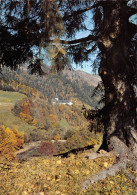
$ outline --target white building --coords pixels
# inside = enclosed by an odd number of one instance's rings
[[[58,100],[60,99],[56,97],[56,98],[51,100],[51,101],[53,105],[57,104],[60,105],[62,104],[67,105],[71,105],[69,106],[73,105],[73,102],[70,100]]]

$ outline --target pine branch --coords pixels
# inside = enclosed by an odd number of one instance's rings
[[[98,40],[98,36],[90,35],[89,36],[82,38],[69,41],[63,40],[58,41],[62,44],[70,45],[75,44],[81,43],[89,41],[97,41]],[[53,40],[48,40],[45,42],[55,43],[57,43]]]
[[[77,15],[81,14],[92,9],[93,9],[98,6],[98,4],[94,4],[94,5],[86,8],[82,10],[80,9],[76,11],[75,10],[72,14],[64,16],[62,19],[65,20],[70,19],[68,18],[75,17]]]

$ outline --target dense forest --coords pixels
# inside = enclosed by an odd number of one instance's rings
[[[35,88],[43,94],[46,100],[50,103],[52,102],[50,101],[56,97],[57,97],[62,100],[72,100],[77,103],[75,104],[83,105],[81,104],[86,104],[93,108],[95,108],[99,99],[99,95],[96,95],[91,98],[94,89],[97,85],[100,80],[99,76],[95,75],[88,74],[81,71],[63,71],[63,73],[58,75],[59,74],[48,74],[43,76],[35,75],[31,75],[25,70],[24,69],[16,71],[12,71],[8,69],[3,69],[3,74],[5,79],[9,80],[9,83],[13,80],[17,82],[17,83],[24,84],[33,88]],[[48,66],[47,69],[49,69]]]

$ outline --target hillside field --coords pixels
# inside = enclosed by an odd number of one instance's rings
[[[0,125],[8,126],[10,128],[17,128],[19,132],[20,131],[30,131],[36,128],[28,124],[15,115],[11,110],[13,109],[16,102],[23,100],[26,96],[22,94],[17,92],[13,92],[5,91],[0,90]]]

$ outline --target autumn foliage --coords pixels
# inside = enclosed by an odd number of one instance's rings
[[[22,93],[30,97],[30,96],[34,96],[38,95],[42,97],[43,96],[41,92],[40,92],[35,88],[31,88],[33,87],[28,86],[25,84],[14,80],[10,80],[9,82],[2,79],[0,81],[0,88],[4,90],[10,91],[14,91]]]
[[[25,100],[23,103],[22,112],[19,113],[20,118],[23,120],[25,120],[28,124],[35,125],[37,124],[37,122],[35,118],[31,116],[31,110],[30,112],[32,105],[33,107],[33,103],[31,99],[29,98],[27,102]]]
[[[59,110],[62,111],[63,110],[65,105],[63,104],[62,103],[59,107]]]
[[[52,124],[52,127],[55,128],[56,128],[56,115],[52,114],[49,115],[49,116],[51,120]]]
[[[55,154],[56,150],[54,143],[46,142],[42,142],[40,147],[39,152],[44,155],[49,156]]]
[[[3,126],[1,126],[0,129],[0,158],[2,157],[6,159],[11,160],[14,158],[14,152],[18,149],[22,148],[24,143],[23,136],[23,135],[19,133],[16,129],[11,129],[7,127]]]

